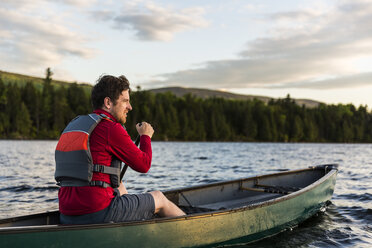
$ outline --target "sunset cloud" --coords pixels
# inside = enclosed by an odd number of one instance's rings
[[[352,87],[356,85],[372,84],[371,73],[365,73],[368,68],[367,62],[371,63],[369,68],[372,73],[372,61],[366,60],[365,66],[354,66],[353,61],[360,57],[372,57],[372,22],[368,21],[372,19],[372,4],[365,1],[356,1],[352,2],[343,2],[334,8],[326,11],[306,10],[272,14],[267,17],[268,21],[276,23],[267,37],[257,39],[247,42],[246,48],[240,52],[237,59],[211,61],[205,62],[202,66],[196,69],[181,70],[177,72],[158,75],[162,80],[163,84],[187,84],[194,88],[201,84],[203,87],[222,88],[232,87],[237,88],[251,87],[270,88],[308,88],[319,89],[339,87]]]
[[[91,58],[96,52],[84,45],[88,41],[84,36],[70,29],[52,16],[48,15],[35,17],[25,4],[19,8],[11,9],[0,8],[0,24],[2,28],[0,34],[2,38],[0,41],[0,56],[7,59],[2,59],[0,63],[1,68],[7,67],[14,68],[23,68],[32,73],[48,67],[54,66],[60,63],[66,57],[72,56],[84,58]]]
[[[138,39],[142,40],[157,41],[168,41],[172,39],[176,33],[194,29],[206,27],[209,23],[201,16],[204,14],[204,10],[199,7],[176,10],[172,8],[167,8],[156,5],[152,3],[149,3],[142,6],[132,5],[128,5],[121,11],[117,13],[112,11],[94,11],[93,14],[101,20],[110,21],[115,29],[124,30],[132,30]]]

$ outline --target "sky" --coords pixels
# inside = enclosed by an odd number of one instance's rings
[[[101,75],[125,75],[131,83],[132,88],[139,86],[144,89],[174,86],[222,90],[235,93],[284,98],[288,93],[293,98],[307,98],[330,104],[341,104],[367,105],[371,109],[372,103],[372,0],[324,0],[320,1],[290,0],[192,0],[182,1],[160,0],[153,1],[141,0],[1,0],[0,5],[0,70],[40,77],[44,77],[46,68],[51,67],[54,79],[94,84]]]

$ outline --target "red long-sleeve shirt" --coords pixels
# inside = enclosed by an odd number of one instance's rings
[[[104,119],[99,123],[90,136],[90,150],[92,155],[93,163],[108,166],[110,166],[113,155],[125,163],[134,170],[138,172],[145,173],[150,169],[152,156],[151,141],[150,137],[146,135],[142,135],[140,139],[140,150],[135,145],[126,131],[116,120],[114,117],[104,110],[99,109],[94,111],[94,113],[106,115],[114,121],[109,121]],[[94,187],[87,186],[83,187],[61,187],[58,194],[60,212],[65,215],[79,215],[97,212],[109,206],[113,196],[114,189],[110,187],[105,188],[101,187]],[[101,173],[93,173],[93,180],[98,180],[110,183],[109,175]]]

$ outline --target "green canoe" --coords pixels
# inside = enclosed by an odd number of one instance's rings
[[[331,198],[335,187],[337,172],[337,165],[329,164],[298,170],[281,172],[273,174],[180,189],[164,192],[168,198],[187,212],[187,216],[174,218],[156,218],[149,221],[113,223],[86,225],[59,225],[58,211],[43,213],[0,220],[0,247],[76,247],[187,247],[221,245],[255,241],[278,233],[294,226],[315,214],[322,209]]]

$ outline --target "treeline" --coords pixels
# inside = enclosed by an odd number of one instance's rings
[[[321,104],[315,108],[308,108],[298,105],[288,96],[284,99],[272,100],[267,104],[258,100],[231,100],[220,98],[211,98],[205,99],[197,98],[189,94],[182,97],[177,97],[171,93],[155,93],[138,90],[131,93],[131,102],[134,110],[129,114],[126,126],[133,139],[136,135],[135,128],[135,123],[145,120],[151,123],[155,130],[154,140],[187,141],[238,141],[293,142],[372,142],[372,113],[368,111],[366,106],[356,107],[352,105],[329,105]],[[92,112],[89,94],[82,87],[75,83],[67,87],[63,86],[57,87],[51,86],[51,72],[48,68],[42,89],[36,89],[31,81],[22,86],[18,86],[9,82],[5,83],[0,79],[0,138],[49,139],[56,139],[69,121],[78,115]]]
[[[272,100],[267,104],[258,100],[229,100],[221,98],[214,98],[202,99],[194,97],[190,94],[180,98],[170,93],[156,94],[146,91],[136,91],[131,96],[131,100],[134,111],[130,115],[127,125],[129,132],[134,132],[134,123],[143,120],[148,120],[153,124],[158,140],[210,141],[249,141],[282,142],[372,142],[372,113],[368,112],[367,106],[361,106],[357,108],[351,104],[345,105],[329,105],[321,104],[315,108],[308,108],[298,105],[288,96],[284,99]]]
[[[58,138],[65,125],[77,115],[89,113],[91,110],[90,98],[82,87],[75,83],[71,84],[68,88],[62,85],[59,87],[52,86],[52,73],[48,67],[46,72],[46,76],[41,90],[36,88],[33,82],[29,81],[23,86],[18,86],[16,82],[4,82],[0,77],[0,138],[13,139],[54,139]]]

